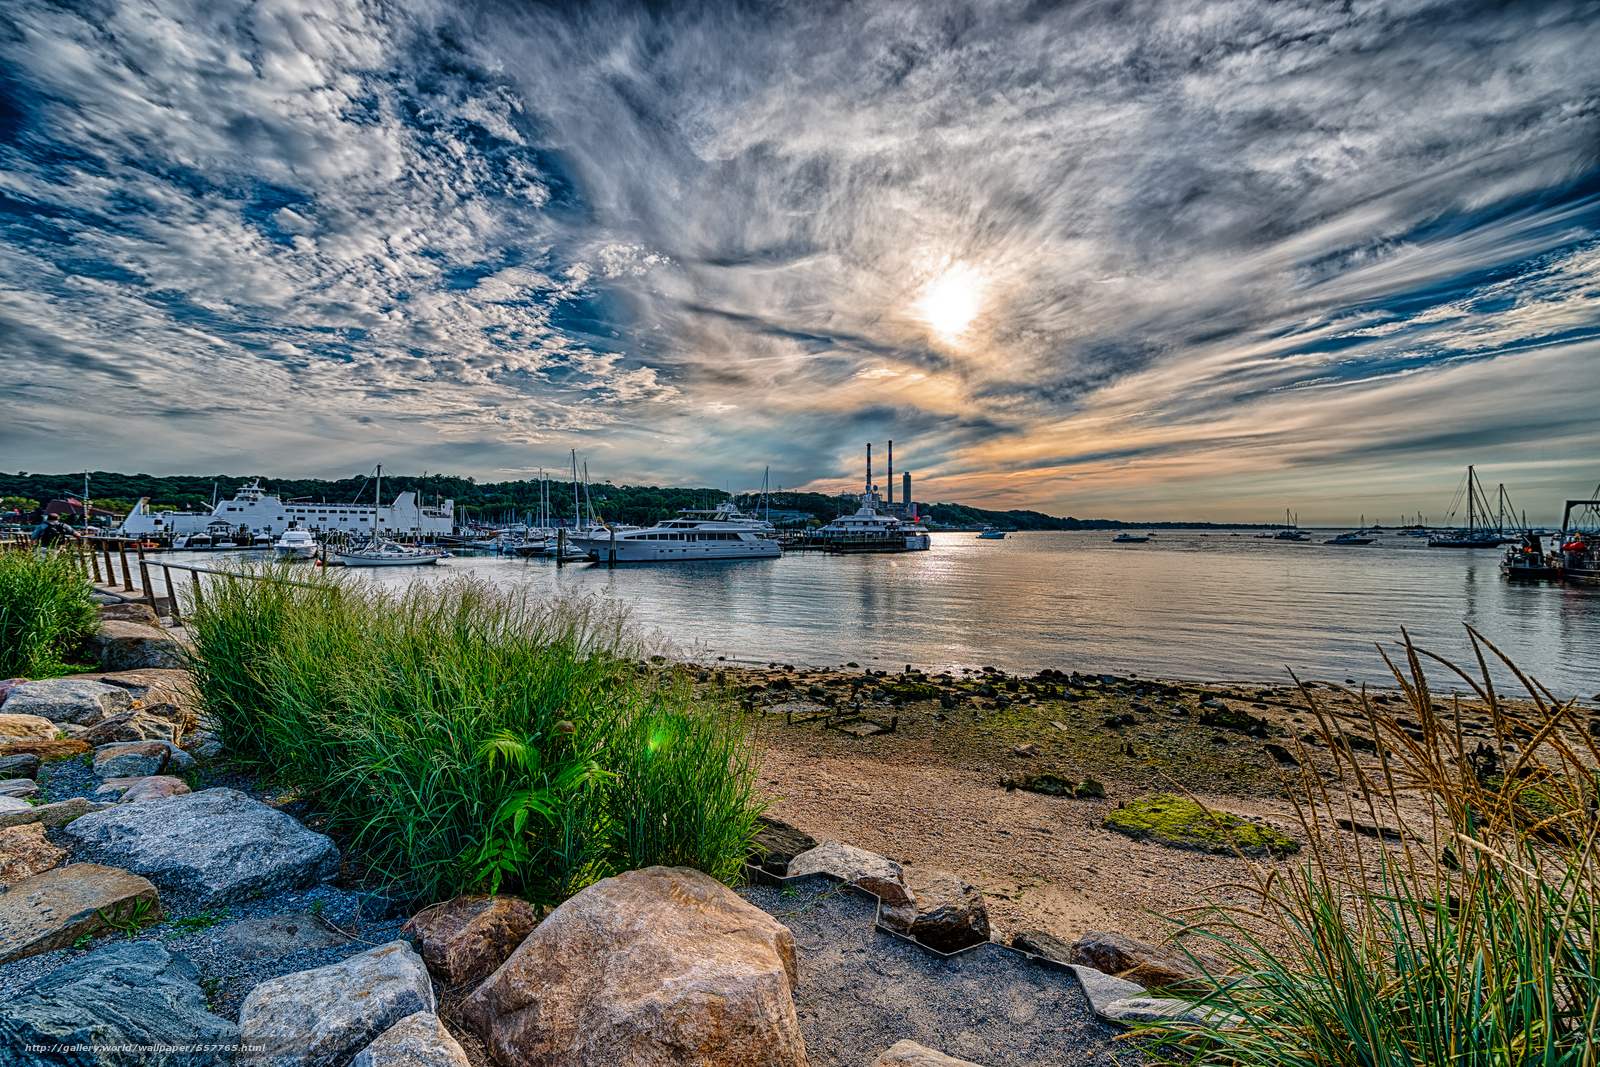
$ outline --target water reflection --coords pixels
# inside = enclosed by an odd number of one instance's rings
[[[899,665],[1107,670],[1169,677],[1283,680],[1288,667],[1312,677],[1386,681],[1374,642],[1393,643],[1404,626],[1423,646],[1464,662],[1471,656],[1462,622],[1473,625],[1558,693],[1600,693],[1600,589],[1542,583],[1513,585],[1500,576],[1494,551],[1429,549],[1417,539],[1384,538],[1370,547],[1339,547],[1194,533],[1162,533],[1145,545],[1113,545],[1105,533],[1041,532],[979,542],[970,534],[936,534],[932,551],[905,555],[829,557],[806,553],[775,560],[600,567],[498,557],[458,558],[436,568],[388,569],[354,576],[392,586],[467,570],[499,582],[524,583],[549,594],[594,592],[628,601],[637,622],[682,644],[766,662]],[[210,566],[222,556],[198,555]]]

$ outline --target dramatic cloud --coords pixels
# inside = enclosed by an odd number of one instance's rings
[[[1600,358],[1600,25],[1590,4],[1187,2],[1026,4],[849,3],[544,6],[311,1],[38,3],[0,6],[0,344],[9,389],[0,447],[7,467],[347,473],[373,462],[494,477],[587,452],[595,473],[621,481],[744,483],[769,462],[784,485],[853,485],[862,441],[894,438],[925,499],[984,500],[1066,513],[1263,518],[1292,503],[1306,521],[1429,509],[1469,460],[1524,491],[1530,508],[1599,480],[1594,381]]]

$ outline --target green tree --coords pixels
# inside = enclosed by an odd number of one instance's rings
[[[26,512],[37,510],[40,506],[40,501],[31,498],[20,496],[5,496],[0,498],[0,511],[9,511],[16,510]]]

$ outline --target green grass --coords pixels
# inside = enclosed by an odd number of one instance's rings
[[[66,662],[98,625],[97,607],[78,560],[63,551],[36,553],[32,551],[0,552],[0,677],[44,678],[71,673],[76,669]]]
[[[1481,673],[1475,677],[1447,663],[1489,709],[1501,745],[1511,740],[1511,719],[1486,665],[1498,656],[1523,684],[1541,719],[1531,729],[1546,745],[1520,744],[1507,773],[1479,776],[1457,716],[1436,713],[1421,660],[1431,655],[1407,643],[1408,671],[1394,670],[1407,698],[1402,712],[1421,722],[1422,741],[1364,699],[1368,730],[1393,752],[1385,763],[1361,762],[1335,744],[1341,728],[1318,709],[1314,690],[1301,690],[1322,722],[1321,737],[1341,759],[1334,786],[1308,774],[1301,784],[1310,860],[1285,877],[1263,873],[1255,886],[1254,904],[1218,907],[1198,916],[1189,929],[1238,970],[1215,984],[1204,1001],[1234,1017],[1142,1027],[1161,1062],[1302,1067],[1450,1065],[1593,1067],[1600,1024],[1600,913],[1595,849],[1600,829],[1595,775],[1600,753],[1571,702],[1558,701],[1473,632]],[[1327,833],[1329,820],[1345,813],[1375,823],[1400,824],[1400,811],[1432,810],[1427,824],[1401,827],[1435,842],[1431,847],[1411,838],[1378,846]]]
[[[471,889],[513,891],[548,905],[613,872],[655,864],[692,866],[727,881],[736,876],[756,827],[755,760],[749,731],[730,706],[699,704],[672,671],[641,668],[640,649],[615,605],[594,599],[542,601],[465,577],[389,593],[355,580],[267,566],[257,573],[309,584],[219,579],[185,612],[197,649],[194,666],[203,700],[233,758],[261,766],[310,793],[331,818],[330,829],[381,873],[429,901]]]

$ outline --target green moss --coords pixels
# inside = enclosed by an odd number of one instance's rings
[[[881,682],[880,686],[887,694],[900,697],[907,700],[917,700],[936,699],[940,694],[939,688],[932,684],[909,682],[899,682],[893,683]]]
[[[1171,847],[1221,854],[1232,854],[1235,849],[1249,857],[1279,856],[1297,852],[1300,847],[1298,841],[1229,813],[1209,810],[1194,801],[1166,794],[1156,794],[1132,801],[1110,814],[1103,823],[1105,827],[1138,840],[1148,840]]]

